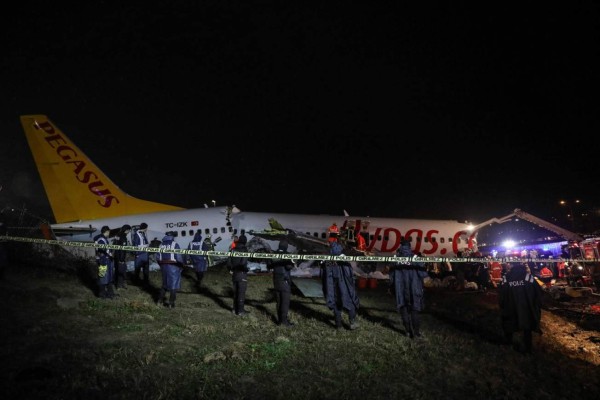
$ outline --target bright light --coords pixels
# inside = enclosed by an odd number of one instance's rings
[[[511,248],[515,247],[516,244],[515,241],[509,239],[509,240],[504,241],[502,245],[504,247],[507,249],[511,249]]]

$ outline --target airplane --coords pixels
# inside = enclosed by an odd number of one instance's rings
[[[472,252],[477,250],[477,231],[471,224],[448,220],[354,217],[345,212],[341,216],[240,211],[236,206],[204,207],[191,209],[139,199],[129,195],[122,190],[110,179],[45,115],[22,115],[20,119],[32,154],[49,201],[55,222],[46,227],[45,234],[48,239],[73,242],[91,242],[103,226],[109,226],[112,234],[125,224],[130,224],[135,230],[142,222],[148,225],[147,236],[149,240],[162,238],[167,231],[177,231],[176,241],[185,250],[197,230],[201,230],[205,237],[228,239],[243,232],[259,251],[269,251],[277,248],[278,241],[284,237],[290,238],[290,252],[313,251],[323,254],[327,250],[328,229],[334,222],[351,236],[359,234],[365,238],[366,246],[365,254],[394,255],[403,238],[410,241],[414,252],[426,257],[454,258],[461,252]],[[228,252],[231,240],[215,240],[215,251]]]

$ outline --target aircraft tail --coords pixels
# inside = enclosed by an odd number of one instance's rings
[[[137,199],[124,192],[116,185],[53,123],[44,115],[25,115],[20,117],[22,125],[57,224],[58,223],[116,217],[125,215],[178,210],[184,208]]]

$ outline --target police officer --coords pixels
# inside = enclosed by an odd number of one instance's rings
[[[272,270],[273,278],[273,282],[277,306],[277,324],[286,327],[291,327],[295,325],[288,318],[291,294],[291,285],[292,281],[291,276],[291,271],[294,266],[292,259],[280,258],[270,260],[267,266],[267,269]],[[288,242],[285,240],[280,240],[276,254],[288,254]]]
[[[134,277],[136,281],[140,282],[140,272],[144,273],[143,274],[143,281],[144,285],[149,285],[149,252],[140,250],[135,252],[134,271]],[[133,236],[133,245],[141,249],[148,247],[147,231],[148,225],[145,223],[141,223],[139,228]]]
[[[233,306],[232,311],[235,316],[245,316],[250,313],[244,309],[247,286],[248,278],[248,258],[236,255],[231,255],[228,260],[228,267],[232,275],[232,281],[234,294],[233,299]],[[241,252],[247,252],[246,243],[238,240],[234,249],[230,250],[234,253]]]
[[[170,308],[175,308],[177,291],[181,288],[181,277],[184,264],[184,256],[180,253],[176,253],[164,251],[157,253],[156,257],[161,270],[162,278],[162,284],[158,300],[157,305],[163,304]],[[179,245],[174,239],[177,233],[170,231],[165,234],[158,249],[165,250],[181,249]],[[167,302],[165,297],[167,292],[169,292],[169,298]]]
[[[542,290],[540,286],[536,281],[527,266],[523,263],[515,263],[502,278],[501,284],[499,290],[499,303],[501,315],[501,320],[506,344],[511,344],[513,339],[513,334],[518,331],[523,331],[524,353],[532,353],[532,331],[540,333],[541,307]]]
[[[117,289],[127,289],[126,277],[127,267],[126,263],[127,251],[122,249],[118,249],[114,251],[115,275],[115,284]],[[113,244],[123,246],[127,246],[129,243],[127,236],[131,230],[131,226],[125,223],[121,228],[113,240]]]
[[[323,265],[323,269],[321,273],[323,291],[327,306],[334,314],[336,330],[342,327],[342,311],[346,309],[349,317],[350,329],[353,330],[358,328],[358,324],[356,320],[357,311],[360,305],[360,302],[356,290],[352,268],[349,263],[342,261],[326,261]],[[329,241],[330,247],[330,254],[336,256],[342,255],[343,247],[337,240]]]
[[[104,299],[111,299],[115,297],[113,285],[113,256],[111,250],[112,249],[96,247],[96,256],[95,256],[98,268],[97,275],[98,297]],[[99,234],[94,237],[94,243],[97,245],[108,245],[109,243],[108,239],[110,234],[110,228],[107,226],[103,226]]]
[[[205,271],[206,273],[208,263],[207,256],[201,255],[191,254],[189,257],[197,279],[195,285],[198,290],[201,288],[201,283],[204,277]],[[210,245],[211,243],[209,238],[203,241],[202,238],[201,230],[197,230],[192,240],[188,245],[188,250],[209,250],[211,246]]]
[[[424,308],[424,296],[423,279],[428,276],[424,263],[409,260],[405,261],[399,261],[390,269],[390,279],[395,297],[397,310],[400,314],[404,328],[404,334],[412,338],[418,338],[422,337],[420,329],[420,313]],[[401,257],[411,258],[416,255],[412,253],[410,242],[403,239],[400,246],[396,252],[396,256]]]

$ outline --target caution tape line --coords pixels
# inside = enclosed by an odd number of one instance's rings
[[[562,263],[567,262],[590,263],[599,263],[600,259],[595,258],[583,260],[577,259],[546,259],[510,257],[498,258],[487,258],[465,257],[461,258],[445,257],[407,257],[385,256],[336,256],[320,254],[284,254],[249,252],[234,252],[179,249],[164,249],[152,247],[123,246],[114,244],[100,245],[93,242],[87,242],[56,240],[8,236],[4,236],[0,239],[13,241],[86,248],[99,248],[137,252],[172,253],[188,255],[198,255],[224,257],[232,256],[265,259],[284,259],[312,261],[345,261],[368,262],[382,262],[403,263],[407,262],[440,263],[450,262],[455,263],[471,263],[475,262],[486,263],[492,262],[511,263],[531,262],[536,263]]]

